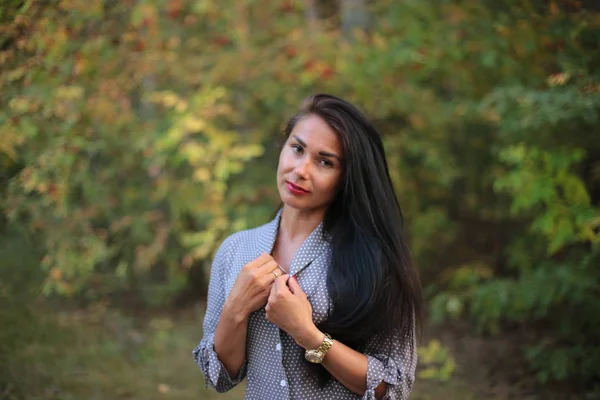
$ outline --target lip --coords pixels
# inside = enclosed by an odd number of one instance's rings
[[[286,181],[287,187],[288,185],[288,190],[294,194],[302,195],[307,194],[310,192],[303,188],[288,181]]]

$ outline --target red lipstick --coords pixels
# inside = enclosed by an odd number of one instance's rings
[[[307,194],[310,192],[303,188],[288,181],[286,181],[287,187],[288,185],[288,190],[292,193],[298,195],[302,195]]]

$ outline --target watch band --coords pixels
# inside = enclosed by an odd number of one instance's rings
[[[329,350],[333,344],[333,340],[329,334],[325,333],[325,336],[320,346],[316,349],[309,349],[305,351],[305,359],[312,363],[322,363],[323,360],[326,354]]]
[[[325,336],[322,343],[321,344],[316,350],[322,353],[323,357],[328,351],[331,347],[333,343],[333,340],[329,334],[325,333]]]

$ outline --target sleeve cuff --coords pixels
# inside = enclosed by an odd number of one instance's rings
[[[202,371],[205,378],[205,385],[213,388],[218,392],[224,392],[231,389],[242,381],[246,375],[247,367],[246,360],[242,365],[241,369],[236,377],[231,377],[222,363],[218,358],[217,354],[214,349],[214,334],[209,334],[201,342],[199,346],[194,349],[193,353],[195,361]]]
[[[368,362],[367,377],[367,389],[362,398],[364,400],[375,400],[375,389],[383,380],[387,385],[386,393],[382,399],[387,400],[395,399],[402,400],[407,399],[410,392],[415,378],[407,375],[400,364],[399,366],[392,358],[387,358],[387,363],[385,363],[375,356],[367,355]]]

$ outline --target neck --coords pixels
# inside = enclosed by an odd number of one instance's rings
[[[322,221],[325,214],[325,210],[305,210],[295,209],[288,206],[284,205],[279,228],[279,235],[286,239],[286,241],[304,241]]]

